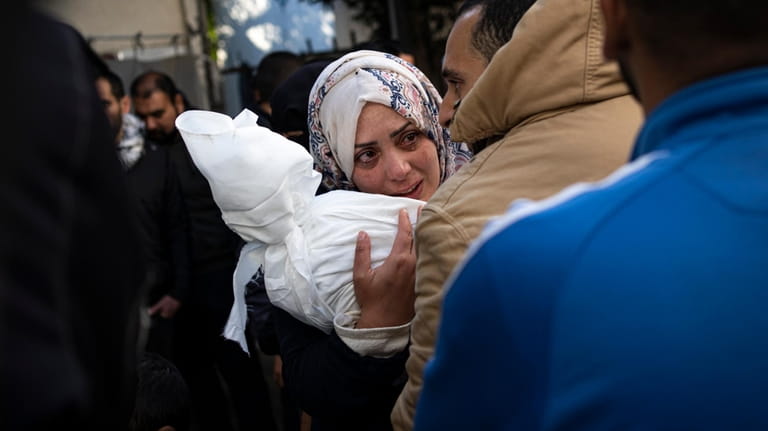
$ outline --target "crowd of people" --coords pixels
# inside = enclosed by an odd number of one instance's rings
[[[335,58],[306,62],[288,51],[267,54],[250,83],[253,97],[235,119],[193,106],[170,75],[150,69],[125,84],[75,30],[18,1],[10,4],[0,26],[17,63],[3,83],[13,110],[3,123],[9,136],[0,156],[3,242],[0,272],[0,429],[41,430],[64,427],[141,431],[264,430],[707,430],[768,428],[768,350],[761,336],[768,328],[764,302],[768,276],[768,48],[768,3],[676,0],[465,0],[459,6],[444,49],[442,95],[400,46],[369,42]]]

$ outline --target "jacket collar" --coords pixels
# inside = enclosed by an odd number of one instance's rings
[[[621,78],[616,63],[605,61],[602,51],[603,23],[598,0],[539,0],[531,7],[518,24],[511,39],[496,54],[472,90],[466,95],[458,109],[451,127],[452,138],[457,141],[473,143],[492,136],[506,135],[509,130],[522,124],[580,104],[593,103],[628,94],[628,89]]]
[[[768,66],[738,71],[696,83],[682,89],[667,98],[649,115],[639,135],[631,157],[633,160],[653,151],[672,148],[690,141],[681,137],[712,136],[720,133],[727,128],[732,130],[734,122],[752,121],[752,114],[757,107],[763,111],[768,111]],[[768,123],[768,113],[764,117]]]

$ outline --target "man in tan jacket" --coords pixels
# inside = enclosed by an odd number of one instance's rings
[[[509,40],[517,23],[535,0],[465,0],[457,11],[457,16],[447,40],[442,69],[442,75],[446,85],[446,90],[440,108],[440,122],[444,127],[448,127],[454,116],[456,108],[463,97],[467,95],[490,62],[497,50]],[[408,430],[412,428],[416,399],[420,391],[423,359],[411,359],[411,366],[416,366],[418,373],[413,376],[397,401],[392,413],[392,420],[395,430]]]
[[[443,295],[443,285],[472,242],[490,219],[504,213],[512,201],[522,198],[538,200],[547,197],[576,182],[600,180],[628,160],[630,148],[642,119],[641,109],[630,95],[615,63],[605,61],[602,54],[603,24],[598,0],[539,0],[523,16],[508,43],[500,49],[474,87],[461,102],[451,126],[452,139],[473,144],[475,158],[441,186],[423,210],[417,228],[416,316],[413,320],[409,360],[406,365],[409,380],[401,396],[416,400],[421,390],[424,365],[433,354]]]

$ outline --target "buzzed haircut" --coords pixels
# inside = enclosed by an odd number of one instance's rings
[[[764,0],[626,0],[627,6],[645,39],[657,53],[690,58],[702,55],[714,45],[727,45],[731,44],[750,45],[767,52],[766,44],[768,40],[768,1]]]
[[[169,99],[173,100],[180,92],[171,78],[167,75],[161,72],[155,71],[148,71],[135,78],[131,85],[130,90],[131,97],[144,99],[149,97],[156,89],[168,95]]]
[[[176,366],[170,361],[155,353],[145,352],[138,365],[138,377],[134,410],[129,422],[129,431],[155,431],[164,426],[171,426],[178,431],[185,431],[191,428],[190,394],[186,381]]]
[[[482,15],[472,32],[472,47],[489,62],[498,49],[510,39],[515,28],[522,17],[536,0],[466,0],[458,9],[457,16],[460,16],[477,7],[482,7]]]
[[[110,86],[110,91],[113,97],[119,102],[125,95],[125,91],[122,80],[121,78],[109,69],[105,69],[98,72],[97,78],[101,78],[106,80]]]

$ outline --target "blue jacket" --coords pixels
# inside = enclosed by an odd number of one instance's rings
[[[650,115],[638,139],[632,162],[599,184],[573,186],[543,202],[514,204],[506,215],[490,225],[470,251],[447,294],[435,357],[426,369],[424,390],[417,409],[415,430],[768,430],[768,68],[755,68],[697,83],[671,96]]]

